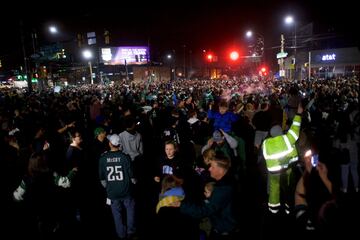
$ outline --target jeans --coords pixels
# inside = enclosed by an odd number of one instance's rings
[[[111,200],[111,207],[112,213],[114,220],[116,232],[118,237],[120,238],[124,238],[128,235],[135,233],[136,230],[135,225],[135,202],[133,198],[134,197],[129,196],[125,198],[120,200]],[[126,222],[123,221],[126,220]]]

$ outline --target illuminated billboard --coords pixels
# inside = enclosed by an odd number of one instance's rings
[[[101,62],[105,64],[106,65],[118,65],[133,64],[138,65],[147,64],[148,62],[148,57],[149,51],[148,47],[142,46],[126,46],[124,47],[117,47],[101,48]]]

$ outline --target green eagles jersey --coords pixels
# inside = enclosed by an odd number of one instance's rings
[[[132,183],[131,178],[133,178],[133,174],[130,157],[124,154],[120,151],[110,151],[105,153],[100,157],[99,166],[99,171],[100,181],[106,181],[106,189],[108,198],[112,200],[116,200],[121,199],[130,195],[132,191]]]

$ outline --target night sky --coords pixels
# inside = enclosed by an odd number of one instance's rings
[[[244,39],[244,32],[248,29],[252,29],[264,35],[267,49],[279,45],[280,33],[290,34],[290,28],[283,23],[284,16],[292,13],[298,24],[303,25],[312,22],[318,26],[318,30],[322,32],[332,32],[345,38],[351,45],[359,44],[359,38],[355,37],[354,30],[356,19],[356,9],[351,1],[343,0],[335,4],[328,1],[238,1],[193,1],[172,1],[165,4],[158,1],[123,3],[123,1],[113,2],[103,2],[104,6],[98,6],[88,2],[78,2],[82,7],[75,7],[66,1],[53,1],[48,4],[42,3],[21,4],[21,7],[17,6],[14,14],[0,16],[2,33],[0,52],[1,59],[21,56],[21,46],[19,21],[23,19],[26,45],[31,45],[31,30],[38,32],[40,41],[56,41],[45,33],[46,27],[51,23],[57,24],[61,33],[60,40],[67,40],[75,37],[77,32],[95,31],[100,35],[105,28],[110,31],[113,45],[147,45],[148,39],[153,52],[162,53],[170,49],[181,49],[185,45],[194,52],[204,49],[218,50],[240,44]]]

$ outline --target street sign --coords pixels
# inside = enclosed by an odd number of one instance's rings
[[[287,57],[288,53],[286,52],[279,52],[281,53],[277,53],[276,58],[278,59]]]

